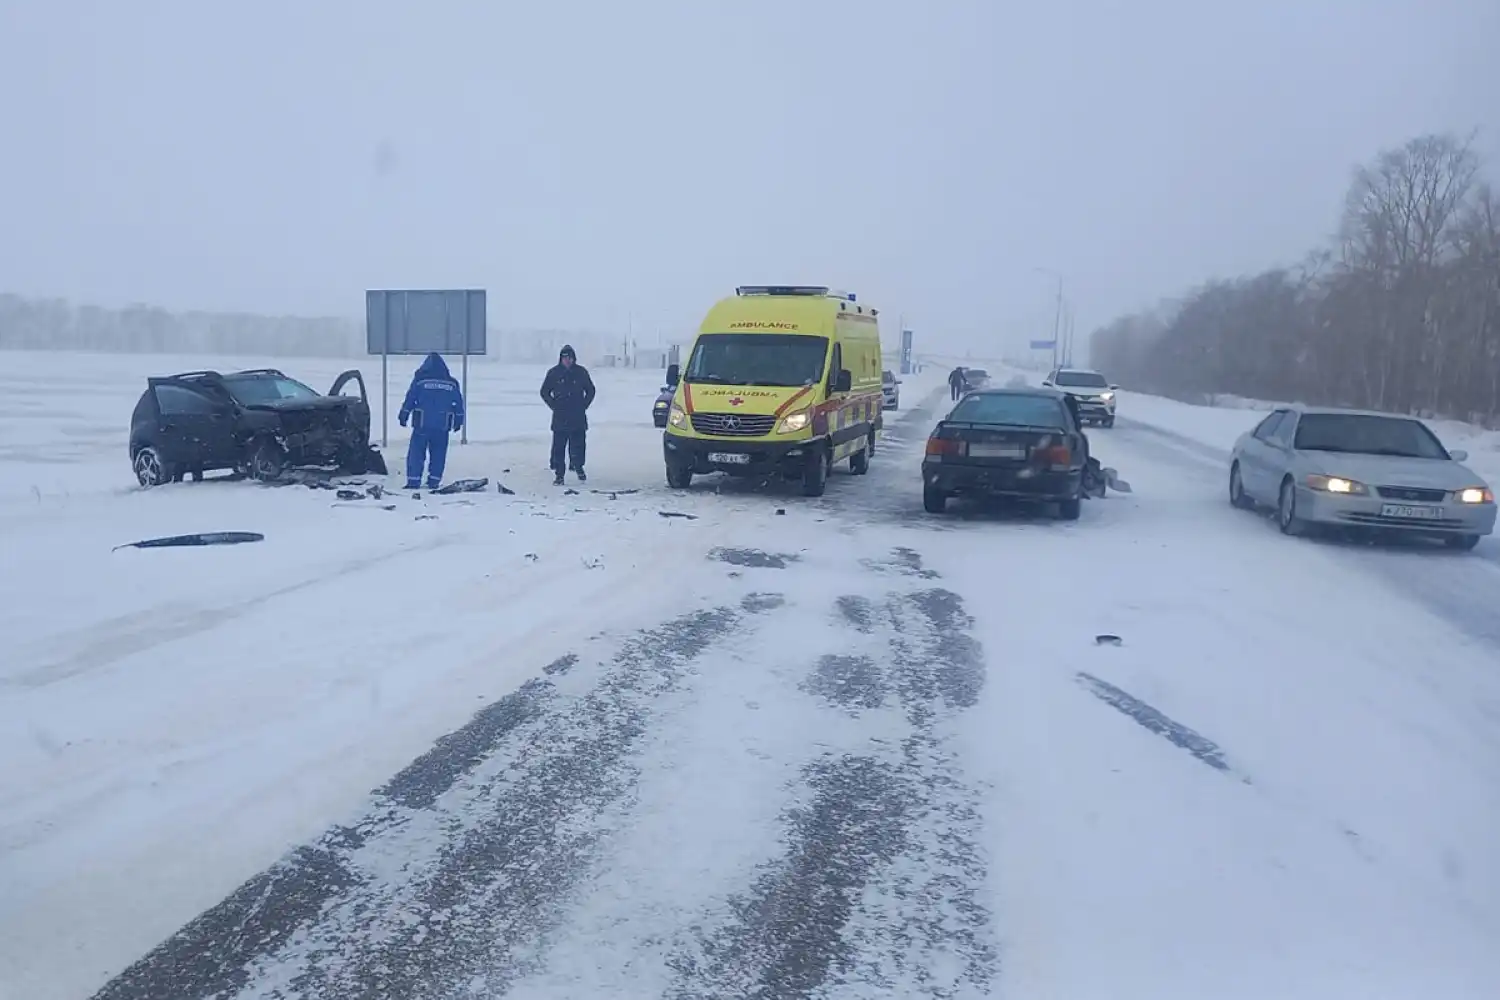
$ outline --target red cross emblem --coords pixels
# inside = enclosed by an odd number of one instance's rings
[[[744,398],[736,396],[729,399],[728,403],[733,406],[738,406],[744,404]]]

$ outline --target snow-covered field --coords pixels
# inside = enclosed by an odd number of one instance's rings
[[[1468,556],[1290,540],[1224,501],[1222,449],[1256,417],[1127,396],[1117,428],[1091,437],[1136,492],[1088,503],[1080,522],[964,510],[940,519],[922,514],[917,468],[925,432],[947,404],[941,371],[908,379],[868,477],[837,476],[824,499],[706,479],[687,492],[667,490],[649,410],[658,375],[598,369],[587,486],[550,486],[539,369],[472,367],[469,445],[451,449],[449,477],[490,476],[486,494],[335,506],[326,491],[219,481],[134,489],[125,452],[126,423],[146,374],[242,360],[7,354],[0,384],[0,616],[9,643],[0,668],[0,999],[667,997],[1494,997],[1500,973],[1500,567],[1492,539]],[[259,545],[154,551],[110,548],[154,534],[241,529],[266,533]],[[286,366],[321,388],[344,364]],[[406,443],[392,420],[392,460]]]

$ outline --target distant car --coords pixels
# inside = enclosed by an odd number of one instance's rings
[[[270,481],[295,466],[336,466],[354,474],[386,474],[384,458],[370,443],[371,416],[364,381],[357,369],[343,372],[325,395],[275,369],[257,369],[222,374],[213,370],[150,378],[131,416],[129,454],[136,477],[141,486],[155,486],[216,470],[233,470],[258,479]]]
[[[883,409],[892,410],[899,409],[900,381],[891,370],[882,370],[882,379]]]
[[[1101,373],[1092,370],[1061,368],[1052,371],[1043,382],[1044,386],[1056,388],[1073,396],[1079,405],[1080,411],[1085,423],[1099,424],[1107,428],[1114,427],[1118,386],[1110,383]]]
[[[1088,458],[1088,443],[1058,391],[1032,388],[980,390],[966,395],[934,429],[929,437],[922,466],[925,511],[936,514],[944,512],[948,499],[958,495],[1057,503],[1061,519],[1077,520],[1085,492],[1084,473]]]
[[[1482,537],[1493,532],[1497,511],[1494,494],[1487,483],[1461,463],[1468,458],[1463,450],[1448,451],[1422,421],[1409,417],[1364,411],[1294,406],[1278,408],[1238,439],[1230,455],[1229,500],[1236,508],[1274,507],[1281,532],[1294,536],[1317,526],[1440,537],[1450,548],[1472,549]]]
[[[671,402],[675,392],[675,387],[668,385],[663,385],[654,401],[652,411],[653,424],[657,428],[663,428],[667,426]]]
[[[986,369],[978,368],[965,368],[964,373],[965,384],[969,391],[976,391],[988,388],[992,379]]]

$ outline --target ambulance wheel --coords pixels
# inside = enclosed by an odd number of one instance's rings
[[[850,470],[853,475],[864,475],[868,473],[871,453],[873,446],[873,432],[866,442],[866,446],[849,457]]]
[[[669,487],[675,489],[686,489],[690,487],[694,474],[692,467],[684,464],[669,462],[666,466],[666,477]]]
[[[803,474],[802,489],[803,495],[809,497],[819,497],[825,494],[829,469],[831,452],[825,449],[820,449],[809,455]]]

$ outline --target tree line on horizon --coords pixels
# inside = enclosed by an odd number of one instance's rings
[[[0,292],[0,350],[73,351],[108,353],[142,353],[184,355],[226,355],[246,357],[366,357],[365,323],[349,318],[282,316],[197,311],[175,312],[153,305],[134,305],[118,308],[74,304],[59,298],[31,298]],[[620,337],[613,333],[573,330],[491,330],[489,337],[489,358],[513,362],[554,362],[561,345],[570,344],[593,359],[620,349]]]
[[[1333,240],[1296,264],[1236,278],[1213,280],[1154,307],[1115,319],[1090,336],[1090,363],[1128,387],[1193,402],[1212,402],[1218,396],[1342,406],[1500,424],[1500,198],[1470,137],[1432,133],[1381,152],[1354,171]]]

